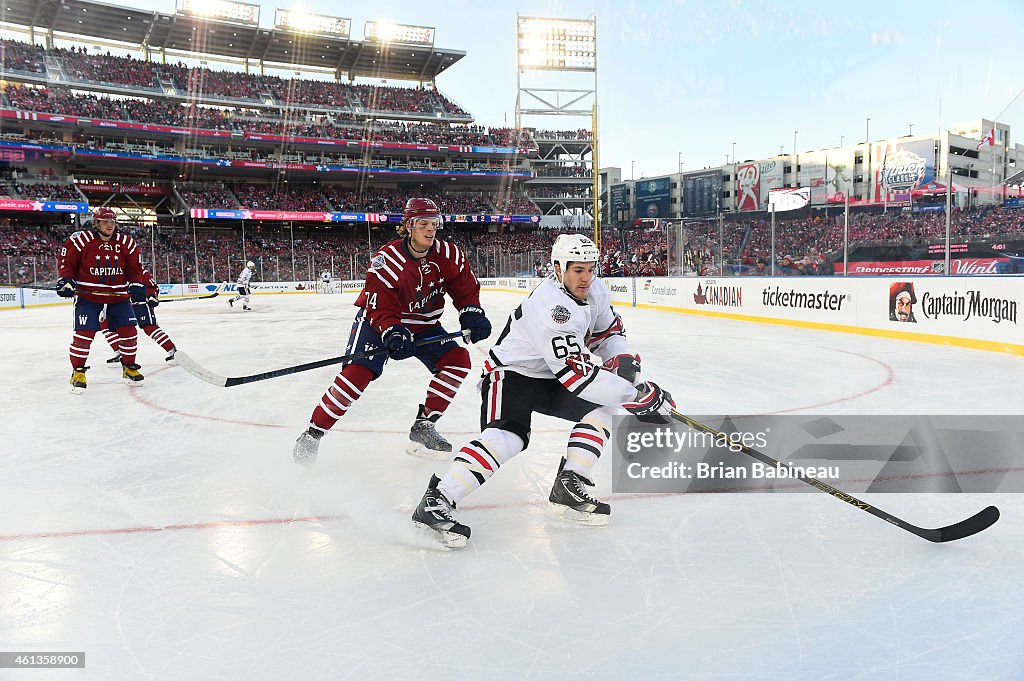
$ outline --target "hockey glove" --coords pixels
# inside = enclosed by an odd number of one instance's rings
[[[137,282],[132,282],[128,287],[130,299],[133,304],[144,304],[146,301],[146,288],[144,284]]]
[[[492,329],[491,323],[486,317],[483,310],[478,307],[470,306],[463,309],[460,313],[460,325],[463,330],[469,331],[469,342],[474,343],[480,342],[490,336]]]
[[[400,324],[395,324],[387,329],[382,336],[383,346],[386,348],[391,359],[396,360],[404,360],[414,355],[415,349],[413,334],[408,328]]]
[[[159,305],[159,301],[157,296],[148,296],[146,303],[151,307],[155,307]]]
[[[676,407],[675,403],[670,394],[652,382],[648,381],[637,387],[637,395],[632,402],[625,402],[622,406],[640,420],[646,423],[666,424],[670,422],[668,418],[670,411]]]
[[[637,386],[638,376],[641,370],[640,355],[620,354],[609,359],[603,364],[603,368],[614,373]]]
[[[69,298],[75,296],[75,282],[68,278],[62,277],[57,280],[55,289],[58,296],[60,297]]]

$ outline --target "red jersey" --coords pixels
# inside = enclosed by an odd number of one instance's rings
[[[135,241],[129,236],[115,232],[109,241],[104,242],[94,231],[81,231],[70,235],[62,249],[59,261],[59,276],[73,280],[76,285],[76,294],[83,299],[99,303],[108,303],[129,300],[128,283],[145,281],[138,247]]]
[[[444,310],[445,292],[451,297],[457,310],[470,306],[480,307],[478,282],[461,250],[452,244],[436,239],[425,257],[419,260],[410,254],[404,239],[396,239],[387,244],[373,256],[362,291],[355,302],[356,306],[364,308],[368,319],[375,329],[381,333],[394,324],[401,323],[415,333],[439,322]]]
[[[155,297],[159,297],[159,287],[154,278],[151,272],[147,270],[143,270],[143,277],[142,281],[145,285],[147,298]]]

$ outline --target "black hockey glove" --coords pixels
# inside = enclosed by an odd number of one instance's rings
[[[637,385],[638,376],[641,370],[640,355],[620,354],[609,359],[603,364],[603,368],[614,373],[635,385]]]
[[[57,280],[55,289],[58,297],[69,298],[75,296],[75,282],[68,278],[62,277]]]
[[[462,329],[469,331],[469,342],[474,343],[482,341],[490,336],[492,329],[491,323],[486,317],[483,310],[479,307],[469,306],[460,311],[460,324]]]
[[[158,297],[154,295],[147,298],[147,304],[151,307],[155,307],[159,305]]]
[[[670,394],[652,382],[648,381],[637,387],[637,395],[632,402],[622,403],[624,408],[645,423],[669,424],[668,415],[676,406]]]
[[[413,334],[408,328],[400,324],[395,324],[387,329],[382,336],[383,346],[386,348],[391,359],[396,360],[404,360],[414,355],[415,349]]]
[[[146,301],[146,288],[144,284],[137,282],[133,282],[128,285],[130,299],[133,304],[144,304]]]

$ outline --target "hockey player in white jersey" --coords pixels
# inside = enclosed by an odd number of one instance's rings
[[[243,310],[251,310],[250,304],[251,294],[250,281],[253,275],[255,268],[255,263],[249,260],[237,278],[237,295],[228,300],[229,307],[233,307],[234,303],[240,299],[243,299]]]
[[[321,272],[319,285],[321,293],[325,294],[332,293],[332,276],[331,271],[325,270]]]
[[[612,416],[620,406],[643,418],[665,416],[674,405],[669,394],[653,383],[639,380],[640,357],[629,352],[621,320],[611,307],[609,290],[595,275],[600,252],[589,238],[576,234],[559,236],[552,248],[553,275],[543,281],[511,315],[485,363],[482,384],[481,433],[459,450],[443,477],[434,476],[412,517],[414,522],[439,533],[444,544],[452,548],[465,547],[471,528],[457,521],[453,511],[459,502],[489,479],[498,468],[529,445],[533,412],[562,418],[574,423],[548,501],[563,517],[590,525],[606,525],[610,512],[609,505],[592,497],[585,488],[593,485],[591,473],[610,435]],[[594,364],[589,353],[599,355],[603,364]]]

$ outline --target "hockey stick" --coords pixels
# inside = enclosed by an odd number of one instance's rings
[[[206,382],[219,387],[228,387],[270,379],[341,363],[356,359],[368,358],[381,354],[387,353],[387,348],[379,348],[375,350],[325,359],[252,375],[236,377],[225,377],[206,369],[197,363],[188,355],[179,349],[175,356],[174,361],[192,375]],[[464,332],[460,331],[418,340],[415,343],[416,347],[454,339],[464,336]]]
[[[204,295],[162,299],[158,300],[161,304],[173,302],[177,302],[190,301],[214,298],[218,296],[221,291],[217,290],[209,294]]]
[[[996,522],[1000,516],[999,510],[994,506],[988,506],[974,515],[961,521],[944,527],[932,529],[919,527],[871,505],[816,478],[807,476],[791,476],[836,498],[929,541],[939,543],[957,540],[973,535],[987,528]],[[670,413],[673,418],[696,430],[719,437],[724,434],[672,409]],[[761,452],[737,442],[743,453],[767,465],[774,467],[786,466],[792,468],[791,464],[785,464]]]

